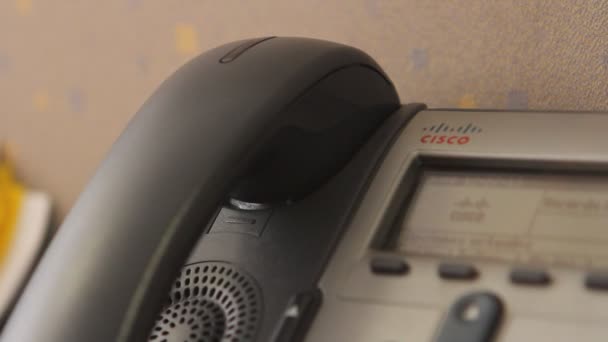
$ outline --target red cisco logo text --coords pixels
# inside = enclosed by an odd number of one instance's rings
[[[444,123],[422,128],[425,133],[420,139],[420,141],[425,144],[437,144],[460,145],[468,144],[472,138],[472,134],[480,133],[482,129],[473,125],[470,123],[466,125],[455,127],[450,126]]]

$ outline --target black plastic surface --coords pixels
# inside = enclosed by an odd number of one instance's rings
[[[457,300],[450,308],[441,326],[435,342],[488,342],[492,341],[500,324],[503,312],[503,306],[501,300],[494,294],[487,292],[478,292],[465,295]]]
[[[377,125],[400,105],[394,88],[373,60],[359,50],[329,42],[299,38],[274,38],[255,45],[230,63],[218,63],[220,59],[243,42],[231,43],[209,51],[189,62],[163,83],[142,107],[113,147],[59,229],[5,327],[2,340],[23,342],[140,341],[146,338],[173,280],[199,237],[226,195],[239,178],[255,179],[261,169],[290,170],[280,163],[293,152],[311,156],[306,146],[317,149],[335,143],[346,153],[357,149]],[[317,159],[313,159],[316,173],[281,173],[284,181],[270,188],[278,190],[280,200],[288,193],[301,196],[319,186],[341,168],[348,158],[337,158],[341,163],[324,164],[329,155],[320,152]],[[351,146],[343,146],[350,136],[342,133],[332,141],[330,132],[349,133],[342,129],[342,124],[352,128]],[[276,153],[276,143],[284,140],[294,149]],[[313,143],[305,146],[290,138],[296,132]],[[315,145],[316,133],[324,143]],[[381,80],[377,82],[361,83],[371,79]],[[259,162],[260,155],[270,163]],[[245,197],[252,192],[242,191]]]
[[[264,303],[264,318],[258,341],[269,341],[273,335],[288,303],[294,295],[316,287],[325,267],[367,188],[369,183],[389,146],[414,113],[425,107],[421,105],[408,105],[403,107],[386,120],[354,158],[334,177],[317,191],[295,203],[274,208],[262,234],[258,238],[247,234],[219,233],[204,234],[188,260],[188,264],[214,260],[222,260],[230,263],[252,275],[262,290]]]
[[[242,54],[249,49],[258,44],[266,40],[271,39],[276,37],[265,37],[263,38],[257,38],[245,41],[229,52],[218,61],[221,63],[228,63],[232,62],[238,58]]]
[[[322,292],[318,289],[304,292],[295,295],[289,303],[285,311],[276,333],[272,339],[272,342],[299,342],[303,340],[321,304],[322,300]]]
[[[349,66],[337,70],[320,80],[289,106],[294,121],[285,124],[269,137],[269,141],[264,146],[255,162],[251,163],[231,192],[230,196],[235,199],[247,202],[268,203],[280,203],[299,200],[323,184],[343,167],[384,119],[395,110],[392,86],[375,71],[369,68],[360,66]]]

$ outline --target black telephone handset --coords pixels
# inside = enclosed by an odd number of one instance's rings
[[[162,84],[134,117],[74,206],[44,255],[5,326],[1,341],[39,342],[178,340],[167,337],[160,318],[151,336],[158,313],[167,309],[166,295],[183,264],[195,264],[193,259],[208,253],[209,271],[222,270],[220,253],[230,254],[226,265],[234,265],[236,274],[242,259],[242,274],[254,279],[249,292],[258,291],[261,301],[248,313],[258,317],[241,340],[268,340],[273,333],[273,320],[297,287],[310,287],[318,277],[340,229],[325,226],[343,220],[347,209],[336,203],[325,218],[307,218],[303,213],[314,210],[313,202],[341,201],[334,195],[315,196],[330,184],[342,192],[344,207],[353,205],[348,197],[365,186],[365,167],[345,167],[386,119],[401,106],[392,84],[377,64],[361,51],[339,44],[303,38],[264,38],[231,43],[209,51],[189,62]],[[361,179],[356,188],[342,184],[332,176],[348,171]],[[206,341],[206,328],[190,324],[189,333],[183,340]],[[264,233],[234,233],[240,226],[265,221]],[[222,334],[239,334],[227,321],[219,322],[214,329]],[[388,131],[375,138],[378,144],[386,144],[393,132]],[[296,231],[288,217],[298,217],[303,226]],[[302,243],[308,236],[328,239],[321,241]],[[184,299],[172,292],[170,304]],[[269,276],[262,280],[255,274],[256,270]],[[291,259],[296,270],[289,276]],[[292,249],[294,256],[290,256],[282,247]],[[222,223],[229,233],[221,233]],[[203,272],[197,268],[186,272]]]

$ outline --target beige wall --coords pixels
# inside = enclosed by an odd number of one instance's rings
[[[172,1],[134,0],[82,1],[36,0],[0,0],[0,140],[8,140],[16,156],[20,175],[32,186],[47,189],[58,202],[61,214],[69,208],[102,157],[137,108],[157,85],[175,69],[198,52],[231,40],[266,35],[289,35],[318,37],[342,42],[362,48],[376,58],[397,84],[403,101],[423,101],[431,106],[598,110],[608,110],[608,2],[572,0],[565,1],[465,0],[456,1],[422,0],[381,1],[377,0],[216,0],[176,0]]]

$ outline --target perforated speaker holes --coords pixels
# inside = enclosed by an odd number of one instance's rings
[[[171,290],[168,303],[164,308],[149,337],[149,341],[160,342],[244,342],[254,340],[261,317],[261,296],[257,286],[251,277],[226,263],[216,262],[205,262],[186,266],[182,270]]]

